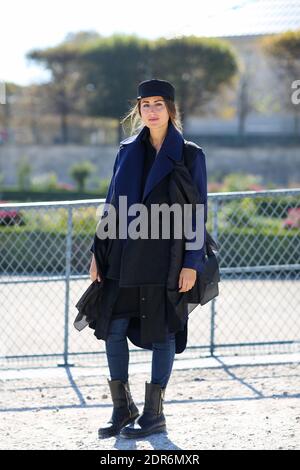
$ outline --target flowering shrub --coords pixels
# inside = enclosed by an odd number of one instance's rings
[[[75,186],[71,184],[67,183],[57,183],[56,186],[57,189],[61,189],[70,191],[74,191],[75,190]]]
[[[12,225],[24,225],[24,221],[21,212],[17,210],[9,209],[1,209],[1,204],[0,206],[0,225],[7,225],[5,226]],[[0,201],[0,205],[1,203],[5,203],[8,201]]]
[[[286,228],[300,228],[300,207],[296,208],[289,208],[288,211],[288,216],[283,222],[283,227]]]

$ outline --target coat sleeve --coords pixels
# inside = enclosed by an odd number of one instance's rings
[[[115,175],[118,165],[119,161],[119,157],[120,151],[118,151],[117,156],[116,156],[113,168],[113,173],[109,186],[105,201],[105,204],[109,203],[111,200],[111,199],[113,192],[115,180]],[[94,248],[95,244],[95,239],[96,235],[95,233],[93,242],[90,248],[90,250],[93,254],[95,250]]]
[[[199,203],[204,204],[204,242],[203,246],[199,249],[195,249],[185,250],[183,265],[182,267],[187,268],[191,268],[197,270],[198,272],[202,272],[204,268],[204,246],[206,238],[206,232],[205,228],[207,220],[207,181],[206,160],[204,152],[201,148],[197,148],[197,152],[192,164],[189,168],[192,178],[197,187],[200,197]],[[196,232],[195,213],[193,213],[193,224],[192,222],[193,232]],[[188,242],[192,242],[196,239],[196,235],[193,238],[188,240]],[[203,228],[201,223],[198,230],[202,230]]]

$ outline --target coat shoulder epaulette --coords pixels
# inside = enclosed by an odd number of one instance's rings
[[[184,154],[185,156],[185,160],[188,167],[192,167],[193,164],[198,154],[198,156],[202,154],[203,154],[203,149],[197,144],[195,142],[184,140],[185,147],[184,145],[185,150]]]
[[[184,140],[184,142],[187,148],[196,149],[200,149],[203,153],[203,151],[202,147],[197,144],[196,143],[192,141]]]

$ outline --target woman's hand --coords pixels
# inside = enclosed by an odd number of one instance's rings
[[[89,270],[90,278],[93,281],[97,280],[99,283],[101,280],[101,278],[97,271],[97,268],[94,254],[93,253],[90,268]]]
[[[187,268],[182,268],[179,277],[179,292],[185,292],[191,289],[194,285],[196,280],[197,272],[195,269]]]

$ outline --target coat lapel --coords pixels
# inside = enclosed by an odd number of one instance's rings
[[[121,141],[119,172],[118,170],[116,174],[116,195],[127,195],[128,206],[133,203],[140,202],[144,203],[145,199],[155,186],[168,174],[173,170],[175,163],[182,160],[184,139],[180,132],[175,128],[170,119],[167,133],[161,148],[152,166],[147,178],[141,200],[141,182],[143,167],[145,147],[143,141],[149,131],[145,125],[138,134]]]
[[[170,121],[170,123],[168,127],[168,131],[161,148],[152,166],[147,179],[143,194],[142,201],[143,203],[147,196],[158,183],[168,174],[172,171],[176,162],[182,160],[183,144],[184,141],[181,135]]]

